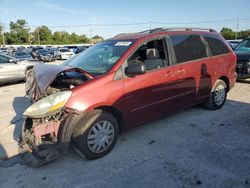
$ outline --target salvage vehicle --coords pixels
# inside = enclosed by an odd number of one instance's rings
[[[45,62],[51,62],[55,60],[55,57],[54,52],[48,50],[42,49],[41,50],[37,50],[36,53],[38,59]]]
[[[59,59],[61,60],[65,60],[69,58],[74,55],[75,55],[75,53],[69,49],[67,48],[59,48],[59,53],[58,51],[59,55]]]
[[[95,45],[65,61],[62,65],[36,65],[27,78],[26,93],[33,103],[24,113],[25,120],[23,126],[22,137],[19,145],[24,161],[31,166],[37,166],[53,160],[65,153],[70,143],[72,143],[77,152],[89,159],[98,159],[111,151],[117,140],[119,131],[132,128],[152,120],[198,104],[203,104],[210,109],[215,110],[220,109],[226,101],[227,93],[235,84],[237,75],[235,71],[236,63],[236,56],[222,36],[213,29],[193,28],[160,28],[137,33],[121,34]]]
[[[243,79],[250,78],[250,38],[247,38],[238,44],[238,45],[234,50],[237,56],[237,63],[236,70],[238,77],[238,79]]]
[[[23,80],[25,80],[27,72],[33,68],[35,64],[43,63],[35,60],[18,60],[13,57],[7,55],[1,54],[0,55],[0,84],[3,85],[1,84],[11,83]]]
[[[23,50],[21,51],[17,51],[13,53],[13,55],[15,58],[16,59],[19,61],[26,60],[33,60],[33,57],[25,51]]]

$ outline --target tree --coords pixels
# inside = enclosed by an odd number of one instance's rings
[[[62,36],[61,32],[58,31],[54,32],[54,33],[52,37],[54,44],[62,44],[63,43]]]
[[[232,29],[228,28],[222,28],[222,30],[220,32],[223,37],[227,40],[231,40],[236,38],[235,37],[236,34]]]
[[[90,38],[86,37],[86,35],[82,35],[80,36],[79,37],[79,42],[77,43],[90,43],[91,42]]]
[[[250,37],[250,29],[244,31],[240,31],[238,34],[238,38],[240,39],[243,39],[249,37]]]
[[[93,43],[97,43],[101,41],[103,41],[103,37],[99,36],[100,35],[96,35],[93,37],[92,38],[91,42]]]
[[[231,40],[235,39],[236,35],[236,32],[229,28],[222,28],[222,30],[220,32],[225,39],[227,40]],[[237,38],[239,39],[243,39],[249,37],[250,37],[250,29],[246,30],[244,30],[237,32]]]
[[[24,44],[29,42],[29,29],[27,25],[29,23],[25,22],[27,21],[23,19],[19,19],[15,22],[10,22],[9,27],[10,25],[10,31],[11,37],[13,40],[15,44]]]
[[[92,37],[92,39],[98,39],[102,41],[103,39],[104,38],[98,35],[94,35],[96,36]]]
[[[41,26],[36,28],[33,33],[34,38],[33,39],[32,43],[39,44],[51,44],[53,43],[52,36],[52,32],[47,26],[43,25]]]
[[[30,33],[30,29],[29,29],[27,21],[23,19],[19,19],[15,22],[12,22],[12,20],[9,24],[10,28],[10,32],[8,32],[4,33],[5,40],[6,44],[26,44],[30,43],[35,44],[73,44],[86,43],[95,42],[93,43],[99,42],[103,40],[103,37],[102,37],[98,35],[95,36],[91,39],[87,37],[83,34],[84,35],[79,35],[73,32],[74,33],[69,33],[65,31],[55,31],[54,33],[45,25],[40,26],[36,28],[35,29],[34,31]],[[2,42],[3,26],[0,22],[0,45]]]
[[[4,35],[3,37],[4,32],[3,34],[4,25],[0,22],[0,43],[3,44],[4,47],[4,40],[3,42],[4,39]]]

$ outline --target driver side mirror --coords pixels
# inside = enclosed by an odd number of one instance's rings
[[[9,59],[9,63],[13,63],[16,64],[18,62],[13,59]]]
[[[138,75],[143,74],[146,72],[145,65],[141,62],[137,61],[136,63],[132,62],[129,62],[129,64],[125,69],[125,74],[129,76],[134,76]]]

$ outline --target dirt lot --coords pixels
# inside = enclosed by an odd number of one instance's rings
[[[22,113],[28,105],[28,101],[23,96],[24,84],[19,84],[8,86],[0,87],[0,157],[3,158],[9,157],[10,159],[0,161],[0,187],[75,187],[79,188],[84,187],[130,187],[226,187],[230,188],[235,187],[250,187],[250,80],[244,82],[238,83],[228,95],[228,100],[223,108],[217,111],[211,111],[199,106],[188,109],[171,116],[152,122],[128,132],[122,133],[118,140],[117,144],[111,153],[99,160],[91,161],[78,157],[71,149],[68,154],[53,162],[39,168],[30,168],[24,165],[17,153],[15,140],[19,134],[22,121]]]

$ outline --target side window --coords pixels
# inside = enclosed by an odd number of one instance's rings
[[[206,40],[207,41],[210,48],[211,52],[213,56],[224,54],[229,52],[229,50],[227,46],[223,43],[218,35],[213,35],[205,34],[204,36]]]
[[[165,66],[166,62],[166,57],[167,57],[165,53],[163,41],[162,39],[158,39],[160,40],[155,40],[148,42],[144,44],[129,58],[128,63],[128,64],[142,62],[140,63],[144,63],[146,70],[151,70],[160,68]]]
[[[177,63],[181,63],[184,62],[198,59],[202,58],[207,57],[207,53],[206,48],[204,44],[199,35],[178,35],[174,36],[170,36],[171,41],[173,45],[176,57],[176,59]]]

